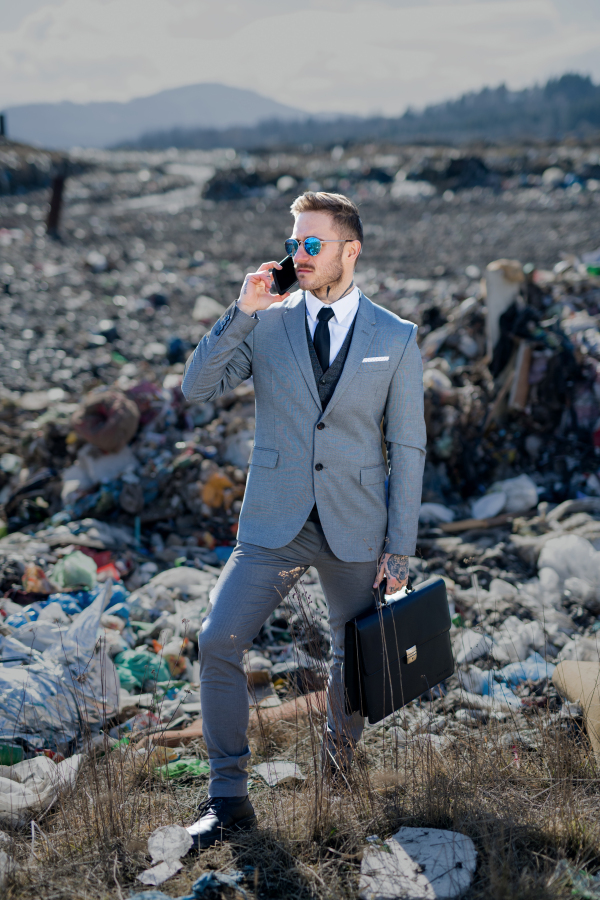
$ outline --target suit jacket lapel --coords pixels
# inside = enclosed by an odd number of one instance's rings
[[[303,292],[301,298],[295,305],[289,307],[284,313],[283,320],[294,355],[308,387],[314,399],[320,410],[322,409],[308,348],[306,333],[306,310]]]
[[[371,302],[361,292],[359,306],[356,317],[354,332],[343,370],[333,395],[323,415],[323,419],[329,414],[345,391],[356,373],[364,358],[373,339],[376,329],[375,318]]]

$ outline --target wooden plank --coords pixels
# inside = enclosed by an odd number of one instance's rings
[[[277,707],[252,710],[250,714],[249,729],[255,728],[261,724],[269,724],[276,721],[293,722],[312,713],[317,713],[324,715],[326,711],[326,691],[319,691],[287,701]],[[203,737],[202,718],[198,718],[186,729],[166,731],[152,735],[152,743],[163,746],[178,746]],[[136,750],[146,746],[147,738],[143,738],[136,746]]]

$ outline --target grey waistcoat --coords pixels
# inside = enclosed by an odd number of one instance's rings
[[[324,374],[316,353],[306,317],[306,332],[310,357],[317,388],[323,409],[325,410],[334,392],[343,370],[350,346],[354,330],[355,317],[343,343],[331,366],[330,366]]]

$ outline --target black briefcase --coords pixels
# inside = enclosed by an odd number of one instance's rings
[[[347,713],[360,712],[373,725],[446,679],[455,671],[450,639],[451,621],[444,580],[436,576],[411,590],[403,598],[387,603],[381,587],[375,607],[346,623],[344,674]]]

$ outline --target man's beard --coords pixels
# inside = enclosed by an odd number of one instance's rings
[[[343,273],[342,258],[343,250],[341,247],[337,258],[328,264],[326,268],[317,273],[314,272],[309,275],[301,275],[303,283],[301,287],[306,290],[313,292],[329,286],[333,289],[341,282],[344,272]]]

